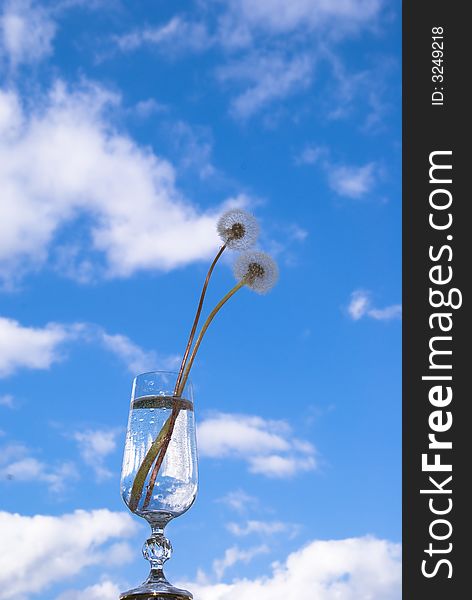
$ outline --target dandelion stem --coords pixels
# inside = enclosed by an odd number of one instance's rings
[[[194,337],[201,313],[206,292],[214,268],[227,246],[225,242],[219,250],[212,263],[208,271],[202,290],[198,306],[194,320],[180,368],[176,382],[174,391],[174,395],[179,395],[178,392],[183,374],[184,370]]]
[[[132,512],[135,512],[138,506],[147,474],[151,468],[152,464],[160,450],[162,441],[168,430],[169,429],[171,417],[169,417],[161,429],[158,435],[149,449],[135,477],[130,496],[129,507]]]
[[[150,469],[155,457],[157,456],[147,488],[146,496],[143,505],[144,510],[150,502],[157,475],[164,459],[170,442],[177,418],[182,407],[182,402],[176,401],[174,405],[170,416],[165,423],[158,436],[159,440],[158,446],[153,453],[151,461],[147,461],[147,473]],[[249,275],[239,281],[220,301],[211,312],[201,329],[191,355],[188,361],[182,381],[179,388],[176,393],[175,397],[180,398],[184,389],[197,352],[205,333],[214,317],[226,302],[242,287],[248,282]],[[142,490],[146,476],[145,474],[140,489]],[[156,440],[149,450],[153,450]],[[149,451],[145,458],[145,462],[148,457]],[[138,474],[141,470],[143,466],[142,464]]]
[[[180,402],[175,402],[170,416],[166,424],[166,432],[161,440],[160,447],[156,462],[155,462],[147,488],[146,496],[143,505],[143,509],[146,509],[150,501],[157,476],[168,448],[176,421],[180,411]]]
[[[181,384],[177,392],[177,396],[180,396],[185,386],[196,355],[205,333],[213,319],[222,307],[236,292],[248,282],[248,275],[239,281],[220,301],[211,312],[203,325],[196,341],[191,355],[187,363]]]

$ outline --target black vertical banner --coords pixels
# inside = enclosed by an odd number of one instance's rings
[[[466,379],[472,370],[470,303],[469,281],[472,276],[472,203],[470,184],[466,185],[472,174],[472,153],[466,141],[471,135],[471,103],[468,97],[472,70],[470,63],[471,24],[466,15],[467,3],[428,0],[403,3],[403,367],[403,598],[410,600],[454,600],[472,596],[471,587],[472,569],[469,565],[472,510],[472,492],[466,490],[471,466],[472,419],[467,419],[472,398]]]

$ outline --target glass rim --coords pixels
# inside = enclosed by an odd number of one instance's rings
[[[140,373],[135,376],[135,378],[146,375],[155,374],[165,374],[178,375],[178,371],[164,370],[155,370],[153,371],[147,371]]]
[[[179,373],[178,371],[162,370],[156,370],[154,371],[148,371],[140,373],[133,378],[133,384],[137,383],[138,378],[151,375],[173,375],[176,379]],[[190,391],[193,396],[193,383],[189,376],[186,383],[185,389]]]

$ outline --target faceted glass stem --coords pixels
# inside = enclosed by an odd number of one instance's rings
[[[150,562],[151,570],[146,583],[151,583],[164,582],[168,583],[163,572],[163,565],[172,556],[172,546],[168,538],[165,537],[164,532],[164,526],[158,525],[160,526],[152,525],[152,532],[150,538],[147,539],[143,546],[142,551],[144,558]]]

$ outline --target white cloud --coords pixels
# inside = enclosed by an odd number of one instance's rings
[[[86,233],[80,240],[71,238],[59,250],[70,256],[78,272],[84,261],[86,276],[105,274],[109,277],[126,277],[140,270],[168,270],[210,257],[219,244],[214,229],[217,211],[203,213],[190,204],[177,190],[174,169],[169,162],[158,157],[148,148],[139,147],[129,136],[118,132],[107,117],[110,112],[119,108],[121,99],[101,88],[89,84],[72,92],[61,83],[57,83],[46,98],[37,99],[28,107],[22,106],[17,94],[0,91],[0,183],[3,199],[0,217],[0,278],[8,282],[29,269],[40,267],[58,250],[54,245],[57,233],[80,218]],[[104,265],[99,264],[99,257],[105,257]]]
[[[234,117],[247,119],[276,101],[281,100],[305,88],[311,84],[315,58],[333,56],[330,49],[337,41],[353,34],[357,34],[360,29],[374,25],[383,5],[383,0],[293,0],[289,2],[282,0],[230,0],[225,3],[216,3],[216,12],[211,13],[198,7],[198,17],[193,19],[177,15],[164,24],[134,30],[114,38],[115,44],[123,51],[132,51],[142,47],[155,47],[171,58],[184,52],[200,52],[218,47],[226,54],[231,53],[234,59],[217,70],[220,81],[234,83],[242,90],[233,98],[230,109]],[[297,53],[290,57],[284,49],[291,47],[297,49]]]
[[[231,111],[236,118],[247,119],[275,101],[284,99],[296,92],[306,88],[311,82],[313,67],[313,60],[308,54],[299,55],[289,59],[280,53],[274,53],[267,55],[257,54],[248,56],[241,60],[220,68],[218,72],[218,77],[221,82],[235,82],[243,86],[243,91],[232,100]]]
[[[358,199],[363,197],[372,192],[378,181],[382,175],[382,168],[377,162],[370,162],[361,166],[357,166],[342,164],[337,164],[330,157],[330,152],[328,148],[311,144],[308,144],[294,159],[295,164],[299,166],[305,165],[318,166],[324,173],[327,178],[328,185],[338,195],[354,199]]]
[[[227,528],[229,532],[238,537],[243,537],[254,534],[258,534],[262,536],[271,536],[277,534],[286,533],[292,538],[298,531],[299,527],[296,525],[291,523],[278,521],[270,521],[248,520],[244,526],[234,522],[227,523]]]
[[[35,63],[52,53],[52,43],[56,29],[55,24],[45,8],[28,0],[7,0],[0,15],[0,57],[5,56],[13,69],[22,63]]]
[[[323,541],[315,540],[289,555],[285,561],[272,563],[272,573],[254,579],[242,578],[229,583],[212,583],[209,577],[200,572],[196,582],[183,581],[177,584],[191,590],[196,598],[203,600],[282,600],[305,597],[309,589],[310,596],[319,600],[401,600],[401,545],[372,537],[365,537]],[[258,546],[244,550],[237,547],[229,548],[222,559],[217,559],[213,564],[217,578],[223,577],[226,570],[238,562],[249,562],[256,556],[265,553],[270,549],[266,546]],[[108,579],[83,591],[67,591],[55,600],[111,600],[117,597],[118,587]]]
[[[212,162],[213,142],[211,132],[208,128],[204,127],[192,126],[181,120],[179,120],[166,127],[179,168],[187,170],[188,169],[196,171],[202,180],[215,175],[217,171]]]
[[[136,30],[126,34],[115,37],[115,41],[120,50],[125,51],[130,51],[135,50],[143,46],[151,46],[165,49],[166,52],[174,54],[186,51],[196,52],[208,49],[214,43],[209,35],[205,24],[198,22],[194,22],[188,21],[179,16],[175,16],[164,25]]]
[[[311,443],[299,440],[293,437],[292,429],[286,422],[267,420],[260,417],[237,414],[217,413],[202,421],[197,428],[200,455],[215,458],[238,458],[247,462],[250,472],[264,475],[268,477],[279,478],[290,477],[301,471],[312,470],[316,468],[315,449]]]
[[[80,573],[85,567],[107,563],[121,564],[130,560],[131,556],[123,540],[134,534],[136,527],[129,514],[100,509],[91,511],[77,510],[72,513],[59,516],[36,515],[32,516],[0,512],[0,529],[2,533],[2,545],[10,551],[0,553],[0,585],[3,600],[19,600],[44,591],[51,585]],[[111,543],[114,539],[119,541],[115,544]]]
[[[71,482],[77,480],[78,475],[74,464],[69,462],[63,462],[53,465],[45,463],[32,456],[28,448],[21,444],[11,444],[1,448],[0,463],[0,479],[24,483],[38,482],[46,484],[49,490],[54,493],[62,493]]]
[[[255,38],[262,34],[266,42],[268,36],[277,37],[281,35],[318,32],[329,33],[332,37],[339,38],[356,31],[361,27],[374,21],[380,12],[382,0],[293,0],[289,3],[279,0],[230,0],[221,4],[222,10],[216,14],[216,28],[210,34],[210,20],[193,20],[177,15],[164,24],[138,29],[114,38],[116,45],[123,51],[131,51],[146,46],[163,49],[167,54],[174,55],[185,51],[200,52],[219,45],[228,50],[242,49],[255,45]],[[209,11],[200,11],[204,19]]]
[[[71,331],[67,328],[56,323],[50,323],[42,328],[25,327],[13,319],[0,317],[0,377],[4,377],[13,373],[20,368],[37,369],[47,369],[55,362],[61,359],[60,347],[62,343],[71,338]]]
[[[60,594],[55,600],[117,600],[123,590],[119,588],[116,584],[109,580],[105,580],[100,583],[88,587],[82,590],[68,590]]]
[[[128,337],[121,334],[111,334],[101,331],[98,335],[105,348],[120,358],[126,365],[129,371],[134,374],[146,372],[159,369],[164,370],[173,370],[180,362],[180,356],[172,355],[165,357],[160,357],[153,351],[146,351],[129,339]]]
[[[376,164],[372,162],[360,167],[343,165],[339,166],[331,166],[328,170],[328,179],[330,187],[339,195],[351,198],[357,199],[369,193],[376,183],[378,169]]]
[[[92,468],[98,480],[105,480],[113,475],[105,466],[105,458],[116,450],[116,439],[121,432],[119,429],[110,429],[108,430],[87,430],[79,432],[75,432],[72,437],[78,443],[81,456],[86,464]]]
[[[99,326],[83,323],[66,324],[50,323],[43,327],[27,327],[12,319],[0,317],[0,377],[6,377],[23,368],[34,369],[47,369],[63,358],[62,350],[64,343],[74,341],[98,344],[116,356],[124,363],[131,373],[135,374],[159,369],[164,370],[173,370],[180,363],[180,357],[175,355],[159,356],[156,352],[143,349],[126,336],[122,334],[109,334]],[[10,405],[11,401],[9,396],[4,396],[0,404]]]
[[[396,304],[385,307],[381,309],[372,306],[370,294],[369,292],[361,290],[356,290],[351,295],[351,299],[347,309],[350,316],[353,320],[358,320],[365,316],[371,317],[376,320],[384,320],[386,321],[402,317],[402,308],[401,304]]]
[[[317,464],[314,457],[311,453],[307,456],[282,456],[275,454],[265,456],[261,455],[248,458],[251,472],[257,474],[261,474],[268,477],[279,478],[291,477],[299,472],[314,470]]]
[[[213,569],[217,578],[220,580],[224,575],[227,569],[233,566],[239,562],[247,563],[251,561],[255,556],[269,552],[269,547],[265,545],[262,545],[243,550],[236,546],[227,549],[223,557],[224,558],[213,560]]]
[[[376,17],[379,12],[381,5],[381,0],[293,0],[289,2],[282,0],[260,0],[256,3],[252,0],[231,0],[229,13],[226,19],[226,27],[232,26],[241,29],[246,28],[260,30],[273,34],[284,34],[293,32],[297,30],[310,30],[322,28],[334,30],[339,36],[342,32],[352,32]]]
[[[15,405],[14,398],[11,394],[4,394],[0,396],[0,406],[3,406],[9,408],[14,408]]]
[[[400,545],[370,537],[348,539],[327,541],[313,541],[301,549],[289,555],[284,563],[274,563],[271,575],[259,577],[253,580],[244,578],[228,583],[183,582],[185,586],[200,600],[283,600],[306,597],[309,589],[309,597],[318,600],[358,600],[362,599],[389,600],[401,600],[401,568]]]
[[[351,300],[348,307],[348,312],[353,320],[358,320],[365,315],[367,311],[370,304],[370,301],[368,293],[361,290],[356,290],[351,295]]]
[[[242,490],[238,489],[239,490],[230,491],[224,496],[218,499],[217,501],[227,506],[233,510],[239,513],[247,512],[251,508],[257,506],[259,502],[258,499],[248,494]]]
[[[389,320],[397,318],[401,318],[402,314],[402,305],[397,304],[395,305],[388,306],[382,309],[373,308],[368,311],[368,315],[373,318],[377,320]]]
[[[322,146],[317,146],[313,144],[307,144],[303,149],[295,158],[294,161],[296,165],[313,165],[319,163],[320,159],[327,153],[326,148]]]
[[[135,106],[129,111],[139,117],[144,119],[149,117],[154,114],[159,113],[166,112],[167,110],[166,106],[157,102],[154,98],[148,98],[148,99],[137,102]]]

